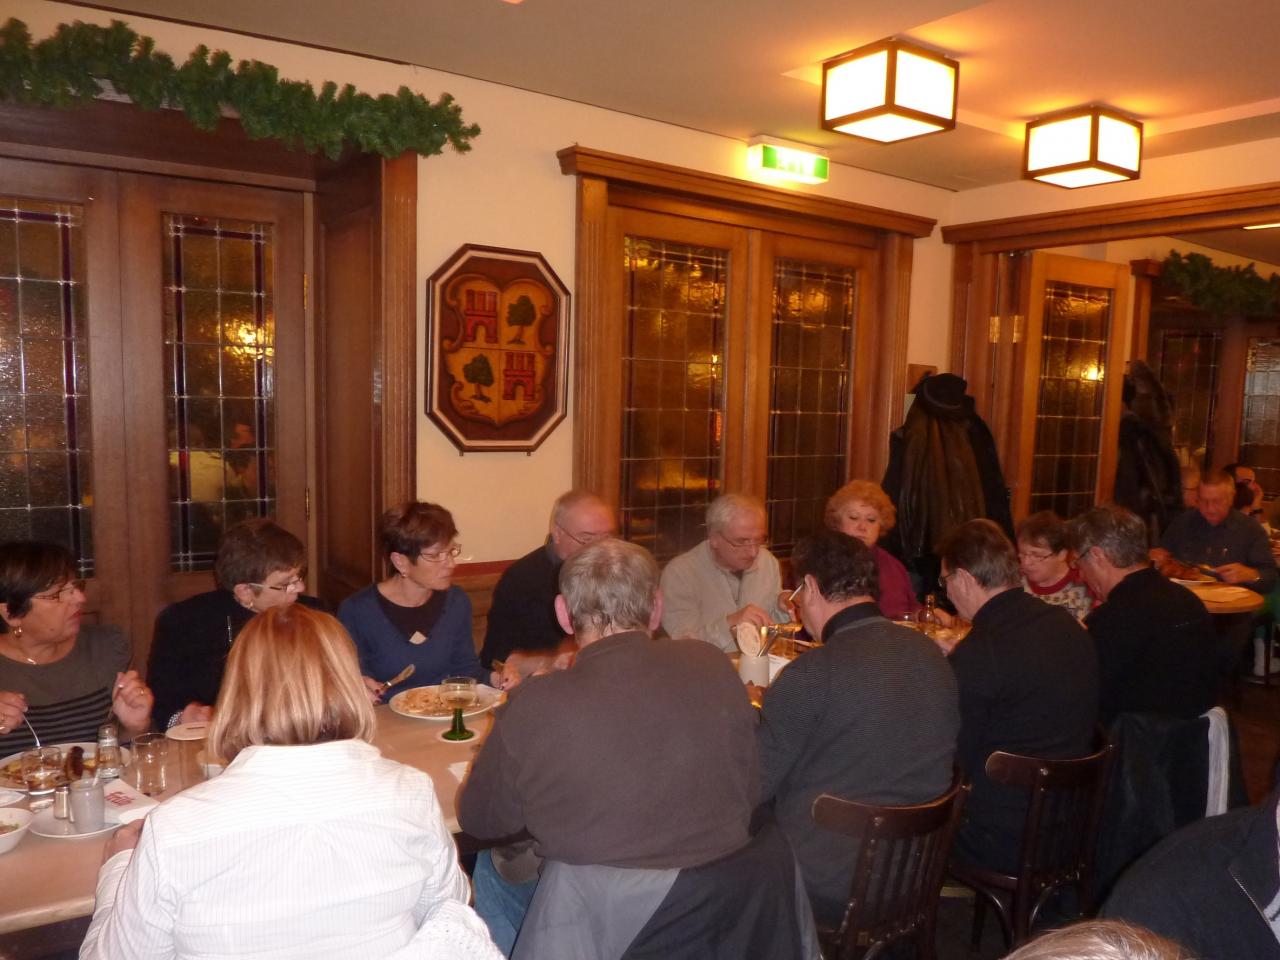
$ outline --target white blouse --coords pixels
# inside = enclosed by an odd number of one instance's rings
[[[173,796],[149,815],[137,848],[114,856],[100,869],[94,915],[80,952],[80,958],[147,960],[154,958],[294,958],[311,960],[361,958],[480,958],[498,960],[502,956],[468,903],[470,890],[427,774],[386,759],[364,741],[347,740],[308,746],[246,748],[219,777]]]

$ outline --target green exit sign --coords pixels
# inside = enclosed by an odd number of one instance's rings
[[[806,183],[822,183],[829,180],[829,160],[826,156],[797,149],[768,143],[758,143],[749,147],[748,167],[770,177]]]

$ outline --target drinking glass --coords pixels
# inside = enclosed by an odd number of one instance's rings
[[[147,733],[134,738],[132,746],[133,764],[136,769],[137,789],[147,796],[154,796],[164,792],[166,788],[166,772],[165,765],[168,741],[164,733]]]
[[[47,806],[52,803],[52,795],[55,788],[65,781],[62,752],[58,747],[43,747],[27,751],[22,758],[22,768],[23,780],[33,801],[32,808]]]
[[[474,737],[475,733],[466,727],[463,720],[463,713],[466,708],[475,704],[478,697],[476,680],[471,677],[449,677],[442,681],[439,691],[442,701],[453,710],[452,724],[449,730],[442,735],[443,739],[451,741],[465,741]]]
[[[105,801],[103,784],[97,780],[81,780],[70,783],[69,801],[70,819],[80,833],[94,832],[103,829],[105,814]]]

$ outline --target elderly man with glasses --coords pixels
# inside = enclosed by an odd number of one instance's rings
[[[766,547],[767,518],[763,504],[755,498],[739,494],[725,494],[711,503],[706,512],[707,539],[670,561],[662,573],[661,584],[665,605],[661,624],[669,637],[702,639],[729,653],[737,650],[732,628],[743,622],[759,628],[790,619],[780,604],[781,580],[778,561]]]
[[[494,589],[480,661],[485,667],[493,669],[495,661],[506,661],[514,651],[531,652],[549,652],[557,650],[565,640],[565,634],[556,620],[554,600],[558,592],[557,582],[561,565],[589,545],[613,535],[616,528],[614,510],[596,494],[583,490],[570,490],[556,499],[551,512],[548,535],[544,543],[516,561],[503,572]]]

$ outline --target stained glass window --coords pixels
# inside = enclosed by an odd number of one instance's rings
[[[1218,367],[1222,336],[1219,332],[1167,330],[1162,334],[1159,358],[1159,380],[1170,395],[1173,409],[1173,442],[1182,462],[1201,464],[1212,462],[1213,423],[1218,377]]]
[[[770,380],[770,437],[767,461],[767,496],[771,549],[777,555],[788,556],[795,541],[821,527],[826,498],[844,482],[848,428],[849,369],[855,318],[856,277],[853,269],[781,259],[775,263]]]
[[[35,539],[64,543],[77,559],[80,576],[92,576],[94,568],[91,516],[92,501],[82,208],[76,205],[38,202],[0,197],[0,540]]]
[[[1269,338],[1250,338],[1247,359],[1244,406],[1241,428],[1240,462],[1254,468],[1258,482],[1271,500],[1280,490],[1280,340]]]
[[[1107,346],[1111,328],[1112,294],[1111,289],[1050,281],[1045,294],[1042,353],[1032,466],[1031,511],[1052,510],[1064,517],[1073,516],[1091,507],[1095,501],[1105,387]]]
[[[706,505],[720,493],[722,474],[724,311],[728,263],[727,251],[639,237],[625,238],[626,335],[623,350],[624,402],[620,525],[622,537],[649,548],[661,563],[703,540]]]
[[[274,456],[275,330],[271,225],[168,214],[165,218],[164,301],[164,336],[166,356],[166,414],[170,475],[171,567],[176,571],[210,570],[222,531],[239,520],[273,514],[276,494]]]

